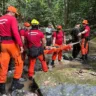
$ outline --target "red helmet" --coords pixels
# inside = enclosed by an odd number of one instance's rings
[[[16,8],[13,6],[9,6],[7,9],[7,11],[12,12],[18,15],[19,15]]]
[[[82,23],[84,24],[88,24],[88,20],[83,20]]]
[[[58,24],[57,29],[62,29],[62,27],[63,26],[59,25]]]
[[[26,22],[24,24],[25,27],[30,27],[30,23]]]

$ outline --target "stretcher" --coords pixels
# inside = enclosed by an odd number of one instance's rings
[[[64,45],[60,45],[56,44],[53,46],[46,46],[45,51],[44,49],[44,54],[51,54],[55,52],[57,52],[57,53],[62,50],[63,51],[67,51],[72,50],[73,45],[80,43],[80,41],[78,42],[65,45],[64,43]]]
[[[45,50],[44,49],[44,54],[51,54],[55,52],[57,52],[57,53],[62,50],[63,51],[68,51],[72,49],[72,45],[68,44],[69,45],[57,45],[57,44],[53,46],[47,46]]]

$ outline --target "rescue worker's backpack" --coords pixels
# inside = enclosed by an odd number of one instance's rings
[[[41,46],[39,47],[33,46],[30,48],[29,49],[28,55],[32,58],[35,58],[42,54],[43,54],[43,47]]]

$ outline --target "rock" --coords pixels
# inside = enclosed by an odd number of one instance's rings
[[[83,70],[81,69],[80,68],[79,73],[83,73]]]
[[[49,70],[52,71],[52,65],[48,65]]]
[[[73,59],[72,56],[71,56],[67,53],[66,52],[63,56],[63,59],[68,60],[72,60]]]
[[[35,93],[30,92],[23,90],[16,90],[12,92],[11,96],[37,96],[37,94]]]
[[[8,77],[11,77],[13,75],[14,71],[15,70],[11,70],[9,71],[8,72]]]
[[[44,84],[45,86],[49,85],[50,81],[45,81]]]
[[[21,82],[24,82],[28,80],[26,79],[28,78],[22,77],[18,80]]]
[[[41,89],[43,96],[96,96],[96,86],[85,85],[75,84],[61,84],[56,86],[50,87],[45,87],[43,85]]]
[[[91,75],[96,76],[96,73],[94,72],[90,72]]]
[[[28,92],[25,96],[39,96],[37,94]]]
[[[41,71],[42,70],[42,66],[40,61],[37,59],[35,66],[35,71]]]

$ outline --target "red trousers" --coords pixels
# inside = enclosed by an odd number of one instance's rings
[[[84,37],[81,42],[81,54],[84,55],[88,54],[88,41],[84,40],[86,39]]]
[[[56,60],[57,54],[58,56],[58,60],[61,60],[62,56],[62,52],[61,47],[62,45],[55,44],[54,46],[58,47],[56,51],[57,52],[54,52],[52,56],[52,60]]]
[[[22,73],[23,69],[23,63],[20,52],[19,48],[15,45],[17,44],[11,43],[13,44],[1,44],[2,52],[1,50],[0,57],[0,83],[5,83],[6,81],[8,69],[10,58],[11,57],[13,57],[15,61],[15,67],[14,78],[18,79],[21,78]]]
[[[36,58],[32,59],[34,58],[30,58],[30,62],[28,71],[28,75],[29,77],[33,77],[34,73],[34,69],[36,61]],[[38,56],[38,58],[40,61],[41,62],[43,71],[46,72],[48,71],[48,68],[45,60],[44,59],[43,55],[39,55],[41,56]]]
[[[58,52],[54,52],[52,56],[52,60],[56,60],[57,54],[58,56],[58,60],[61,60],[62,58],[62,50]]]

